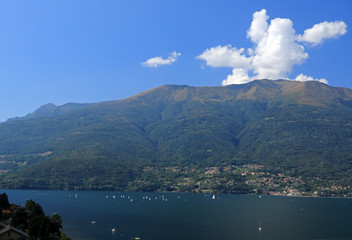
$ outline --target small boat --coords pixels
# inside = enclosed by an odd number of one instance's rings
[[[258,230],[261,231],[262,231],[261,222],[262,221],[259,221],[259,225]]]
[[[212,199],[216,199],[215,194],[214,196],[213,194]]]
[[[111,231],[113,233],[115,233],[117,231],[116,228],[112,228]]]
[[[92,221],[91,224],[96,224],[96,221]]]

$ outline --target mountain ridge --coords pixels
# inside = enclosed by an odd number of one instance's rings
[[[160,180],[162,169],[173,167],[200,169],[216,167],[241,166],[245,164],[261,164],[269,169],[273,168],[304,176],[339,178],[348,183],[352,172],[352,150],[349,146],[352,141],[352,90],[345,88],[337,88],[316,82],[307,82],[258,80],[247,84],[218,87],[192,87],[185,85],[166,85],[146,91],[128,98],[85,105],[75,105],[68,111],[55,112],[56,106],[48,105],[47,115],[35,114],[30,118],[6,122],[0,125],[0,154],[6,163],[8,173],[1,175],[1,187],[24,188],[44,188],[48,186],[53,189],[102,189],[129,190],[171,188],[173,180]],[[159,170],[152,173],[146,171],[150,166]],[[144,187],[138,188],[142,181]],[[172,174],[166,171],[165,176]]]
[[[68,103],[58,106],[52,103],[48,103],[41,106],[37,109],[31,113],[28,114],[22,117],[16,117],[7,119],[6,121],[15,121],[29,119],[33,118],[42,117],[56,116],[77,110],[82,109],[91,105],[92,104],[84,103]]]
[[[48,103],[41,106],[33,112],[23,117],[16,117],[8,119],[7,121],[23,120],[31,118],[42,117],[55,116],[82,109],[93,105],[108,104],[119,102],[130,102],[147,96],[151,94],[158,94],[158,92],[164,92],[164,97],[152,100],[165,101],[165,94],[173,99],[168,99],[176,102],[184,100],[195,94],[194,89],[213,89],[213,90],[226,88],[235,89],[239,86],[249,86],[240,91],[238,91],[236,97],[235,95],[236,100],[255,100],[268,101],[275,97],[280,97],[280,95],[301,94],[301,100],[296,103],[319,106],[334,102],[338,96],[345,101],[352,101],[352,92],[350,89],[342,87],[331,87],[328,85],[314,81],[308,81],[304,82],[289,80],[255,80],[246,84],[209,87],[196,87],[185,85],[179,85],[169,84],[160,86],[123,99],[98,102],[96,103],[68,103],[57,106],[52,103]],[[329,94],[318,94],[310,89],[317,84],[323,89],[328,89],[330,90]],[[263,86],[275,87],[269,92],[263,92],[267,90]],[[225,99],[221,100],[228,100],[234,95],[225,95]],[[255,84],[259,84],[263,87],[259,89],[259,94],[256,88],[259,87]],[[214,101],[220,95],[215,95]],[[328,99],[321,97],[323,96],[328,96]],[[177,95],[171,94],[178,91]],[[314,95],[315,100],[311,100]],[[253,83],[256,86],[252,87]]]

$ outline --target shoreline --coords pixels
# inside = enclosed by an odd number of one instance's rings
[[[187,194],[208,195],[210,196],[215,195],[241,195],[256,196],[259,198],[260,196],[271,197],[277,197],[298,198],[302,198],[323,199],[337,199],[352,200],[352,198],[348,197],[341,197],[335,196],[337,197],[327,196],[303,196],[295,195],[263,194],[255,194],[251,193],[247,194],[241,193],[221,193],[209,192],[205,193],[193,192],[187,192],[165,191],[154,191],[150,192],[144,191],[130,191],[122,190],[124,191],[116,190],[85,190],[63,189],[34,189],[36,188],[28,189],[18,189],[4,188],[0,188],[0,192],[3,191],[50,191],[83,192],[107,192],[128,193],[150,193],[157,194],[155,193],[166,194]]]

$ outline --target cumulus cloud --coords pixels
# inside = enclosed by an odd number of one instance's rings
[[[254,13],[253,16],[253,20],[250,27],[247,32],[247,37],[251,39],[253,43],[259,43],[263,37],[264,37],[267,35],[267,31],[268,25],[267,21],[269,17],[268,15],[267,17],[266,11],[265,9],[261,9],[263,10]]]
[[[254,43],[253,47],[246,50],[243,48],[237,48],[230,45],[211,47],[195,58],[205,61],[207,66],[216,67],[229,67],[233,68],[232,72],[222,83],[223,85],[247,83],[255,79],[280,79],[287,78],[287,75],[291,72],[294,65],[301,64],[307,59],[309,55],[305,50],[303,43],[306,42],[315,45],[320,43],[325,39],[332,38],[336,38],[346,33],[346,24],[343,22],[324,22],[313,26],[312,28],[305,30],[303,35],[297,35],[293,27],[293,23],[290,19],[284,18],[278,18],[271,20],[269,25],[267,21],[269,18],[265,9],[254,13],[251,25],[247,32],[247,37]],[[317,79],[301,74],[295,79],[301,81],[319,81],[327,83],[327,79]]]
[[[234,48],[230,45],[226,45],[228,46],[221,46],[213,47],[204,51],[202,54],[196,57],[198,59],[205,60],[207,65],[209,66],[218,67],[248,67],[250,63],[250,61],[247,57],[243,55],[244,50],[243,48],[239,49]]]
[[[161,57],[154,57],[149,59],[142,63],[145,67],[153,67],[155,68],[164,65],[170,65],[176,61],[179,56],[182,54],[175,51],[174,51],[170,53],[168,58],[165,59]]]
[[[314,79],[314,78],[303,74],[299,74],[295,79],[297,81],[316,81],[321,82],[327,84],[328,84],[328,81],[327,80],[323,78],[319,79]]]
[[[331,38],[337,38],[343,35],[347,32],[347,25],[342,21],[337,21],[333,22],[324,22],[317,24],[315,24],[312,28],[308,29],[305,30],[303,35],[299,35],[298,38],[299,41],[311,43],[313,45],[317,45],[323,42],[323,40]]]
[[[235,81],[236,83],[237,84],[243,84],[248,82],[248,79],[253,79],[248,76],[248,70],[244,68],[234,68],[231,75],[228,75],[226,79],[222,81],[222,85],[229,85],[234,83]]]

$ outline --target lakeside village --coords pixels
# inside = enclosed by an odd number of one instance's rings
[[[293,171],[286,171],[280,168],[269,168],[260,164],[246,164],[241,166],[235,165],[217,167],[181,167],[177,166],[169,167],[159,167],[147,166],[142,169],[142,173],[135,181],[129,182],[125,190],[127,191],[164,192],[187,192],[212,194],[216,193],[249,194],[262,194],[282,196],[333,197],[337,197],[352,198],[352,184],[347,181],[343,182],[336,178],[320,177],[304,177]],[[22,166],[28,163],[1,160],[0,163]],[[0,175],[8,172],[8,169],[0,169]]]
[[[292,176],[291,172],[280,171],[280,169],[267,169],[264,165],[256,164],[248,164],[240,166],[214,167],[200,168],[178,167],[154,168],[149,166],[144,168],[142,176],[138,179],[127,189],[134,191],[160,191],[183,192],[206,193],[228,193],[251,194],[262,194],[282,196],[293,196],[326,197],[352,197],[352,185],[342,185],[337,179],[324,179],[317,177],[312,177]]]

